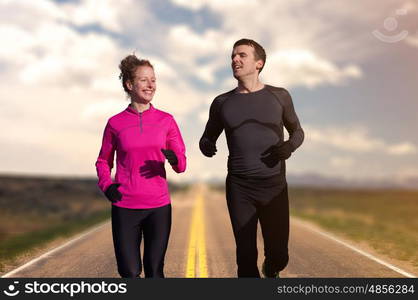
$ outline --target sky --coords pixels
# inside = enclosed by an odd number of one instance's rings
[[[229,66],[233,42],[243,37],[257,40],[267,51],[267,61],[260,78],[263,82],[288,89],[305,133],[305,142],[287,162],[287,173],[295,175],[316,174],[333,178],[364,180],[386,179],[401,182],[418,177],[418,98],[418,2],[393,0],[315,1],[302,0],[282,1],[273,0],[221,1],[152,0],[138,1],[129,0],[15,1],[0,0],[0,158],[0,173],[72,176],[95,176],[95,164],[99,151],[104,127],[108,118],[124,110],[129,103],[118,77],[118,64],[125,56],[133,53],[152,62],[157,76],[157,91],[152,103],[157,108],[171,113],[178,123],[187,146],[188,168],[185,174],[168,173],[169,179],[175,181],[223,179],[226,173],[227,148],[224,134],[219,138],[217,155],[209,159],[200,154],[198,143],[208,116],[208,109],[214,97],[237,86]]]

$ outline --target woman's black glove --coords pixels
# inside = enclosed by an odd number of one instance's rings
[[[122,197],[122,194],[119,192],[118,187],[122,184],[117,183],[116,184],[112,184],[106,189],[105,194],[105,195],[110,202],[114,203],[120,201]]]
[[[214,156],[216,154],[217,150],[216,145],[208,139],[204,137],[200,139],[199,146],[199,147],[201,151],[205,156],[210,157]]]
[[[161,149],[161,151],[164,155],[170,164],[170,165],[174,166],[178,164],[178,159],[174,151],[167,149]]]

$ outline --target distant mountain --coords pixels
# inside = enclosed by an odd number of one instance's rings
[[[402,186],[415,189],[418,189],[418,176],[410,176],[410,177],[403,179],[399,184]]]

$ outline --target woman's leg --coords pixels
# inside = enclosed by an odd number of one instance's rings
[[[140,254],[141,232],[141,220],[144,214],[141,211],[124,208],[122,208],[112,205],[112,230],[115,253],[119,273],[122,278],[134,278],[139,276],[142,270]]]
[[[144,246],[144,263],[145,277],[155,277],[164,278],[164,274],[163,270],[164,266],[164,260],[169,238],[171,227],[171,204],[150,210],[149,214],[143,222]]]

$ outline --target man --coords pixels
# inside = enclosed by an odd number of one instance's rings
[[[256,240],[258,219],[260,222],[264,241],[265,257],[262,270],[265,277],[278,277],[280,271],[284,269],[288,262],[289,212],[289,205],[285,172],[285,161],[303,142],[304,134],[294,109],[290,94],[284,89],[263,84],[258,77],[265,64],[266,58],[265,50],[256,42],[248,39],[241,39],[234,44],[231,59],[232,72],[239,84],[236,88],[215,98],[210,108],[209,119],[199,144],[201,152],[209,158],[216,154],[216,142],[221,132],[225,130],[229,152],[228,165],[228,174],[226,180],[226,198],[236,244],[236,256],[238,268],[238,277],[260,277],[257,265],[257,244]],[[284,142],[283,124],[289,133],[289,139]]]

